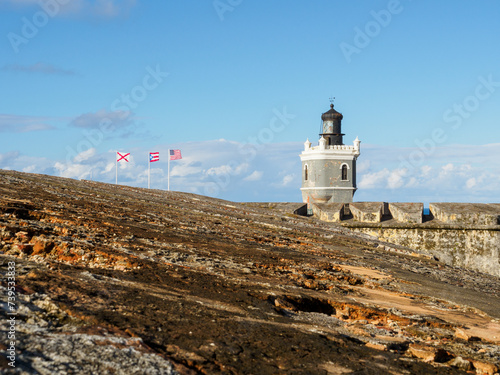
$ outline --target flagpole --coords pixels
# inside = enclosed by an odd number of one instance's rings
[[[151,162],[150,158],[151,160],[151,156],[149,153],[148,162],[148,189],[150,189],[150,168]]]
[[[170,191],[170,148],[168,151],[168,191]]]
[[[116,150],[115,157],[115,169],[116,173],[115,180],[115,184],[117,184],[118,166],[117,168],[118,164],[118,160],[117,156],[118,152]]]

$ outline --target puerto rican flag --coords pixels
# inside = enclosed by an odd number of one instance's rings
[[[150,162],[154,162],[159,161],[159,152],[150,152],[149,155],[149,160]]]
[[[177,160],[182,159],[181,152],[179,149],[174,149],[176,150],[169,150],[170,152],[170,160]]]
[[[127,162],[129,162],[129,160],[127,159],[130,155],[130,153],[123,153],[123,154],[119,152],[117,152],[117,162],[119,162],[123,160]]]

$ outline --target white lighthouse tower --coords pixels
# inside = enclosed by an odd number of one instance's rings
[[[344,116],[335,110],[332,103],[329,110],[321,115],[322,127],[318,146],[312,146],[308,139],[304,144],[304,150],[300,155],[302,163],[302,195],[304,203],[348,203],[353,201],[353,196],[356,190],[356,161],[360,153],[360,142],[358,138],[355,139],[352,146],[344,145],[341,130],[341,122]]]

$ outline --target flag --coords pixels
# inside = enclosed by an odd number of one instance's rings
[[[152,152],[150,153],[149,154],[149,160],[150,162],[154,162],[159,161],[159,152]]]
[[[121,161],[122,160],[126,160],[124,161],[128,162],[130,161],[126,158],[130,155],[130,153],[122,154],[119,152],[117,152],[117,162]]]
[[[181,152],[179,149],[174,149],[176,150],[170,150],[170,160],[177,160],[182,159]]]

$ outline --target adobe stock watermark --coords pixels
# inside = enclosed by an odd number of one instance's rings
[[[468,96],[460,103],[454,103],[452,108],[445,111],[443,115],[443,120],[447,123],[452,123],[452,129],[455,130],[459,129],[462,124],[464,119],[468,119],[472,113],[478,110],[482,101],[489,99],[500,86],[500,81],[494,81],[492,74],[489,74],[486,79],[482,76],[478,77],[479,84],[476,87],[473,95]]]
[[[472,113],[476,112],[480,108],[481,103],[489,99],[496,91],[500,86],[500,81],[495,81],[491,73],[487,78],[480,76],[477,78],[478,82],[474,91],[474,93],[464,98],[461,102],[452,104],[452,107],[444,111],[443,116],[443,121],[451,125],[451,128],[443,128],[439,127],[432,130],[430,136],[422,140],[416,139],[415,143],[418,149],[413,151],[407,158],[399,157],[400,162],[399,167],[402,169],[411,170],[423,166],[425,160],[433,154],[439,145],[447,141],[449,132],[458,130],[462,125],[465,120],[471,117]]]
[[[355,33],[352,44],[345,42],[341,42],[339,46],[348,64],[352,61],[352,54],[360,54],[371,42],[375,38],[380,34],[382,30],[390,24],[394,16],[399,14],[405,9],[399,0],[390,0],[387,4],[386,8],[378,11],[372,10],[370,13],[372,19],[365,24],[363,28],[355,27],[354,30]]]
[[[6,35],[15,53],[19,53],[21,45],[29,44],[27,43],[39,34],[39,30],[46,26],[51,18],[53,18],[58,15],[61,10],[61,7],[68,4],[72,0],[39,0],[38,3],[41,9],[33,14],[31,17],[21,17],[21,26],[20,33],[10,32]]]
[[[249,136],[246,141],[238,150],[239,154],[244,157],[243,163],[239,163],[234,159],[229,161],[227,170],[222,173],[210,175],[213,181],[206,184],[204,188],[205,195],[216,195],[229,186],[232,177],[236,175],[240,165],[251,162],[263,148],[274,140],[277,134],[283,132],[290,123],[296,116],[287,112],[287,108],[283,106],[283,110],[273,109],[274,116],[271,119],[268,126],[262,129],[255,135]]]
[[[8,339],[6,353],[7,362],[8,366],[15,368],[16,366],[16,339],[17,323],[16,319],[17,311],[16,277],[16,262],[8,262],[8,266],[6,275],[7,305],[8,327],[7,337]]]
[[[133,87],[129,92],[123,93],[116,99],[112,102],[110,107],[112,112],[120,114],[118,121],[126,118],[132,109],[136,109],[142,102],[146,100],[150,92],[156,89],[162,83],[169,74],[168,72],[163,72],[158,63],[155,68],[148,66],[146,68],[146,73],[142,79],[140,84]],[[97,128],[89,130],[82,131],[84,138],[74,147],[66,146],[66,159],[67,163],[71,163],[77,155],[96,147],[103,142],[104,138],[117,129],[116,123],[117,119],[114,117],[103,117],[99,122]]]
[[[212,4],[220,20],[220,21],[224,21],[225,16],[223,15],[228,12],[233,12],[237,6],[238,6],[244,1],[242,0],[214,0]]]

